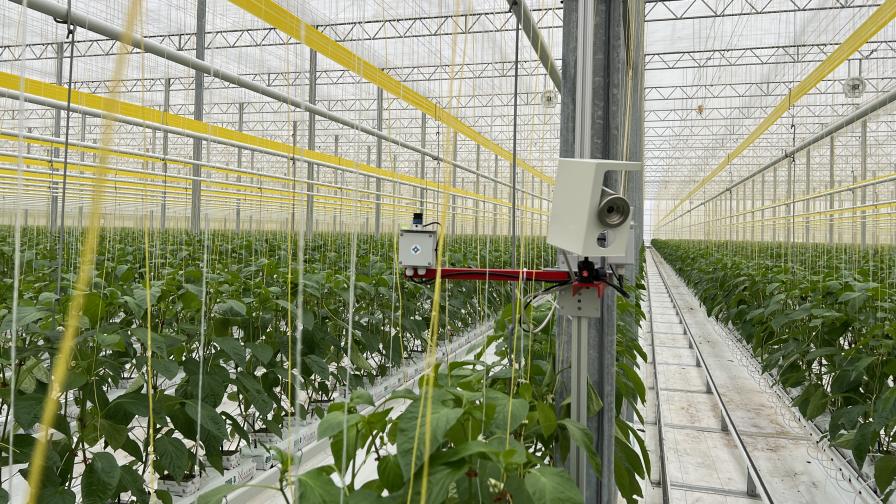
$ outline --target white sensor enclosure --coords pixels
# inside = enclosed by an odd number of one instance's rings
[[[605,190],[603,183],[605,174],[610,171],[641,171],[642,163],[605,160],[560,158],[558,165],[547,237],[547,243],[575,254],[592,258],[625,256],[630,254],[632,227],[632,216],[628,215],[613,226],[602,224],[598,213],[606,214],[607,210],[618,211],[610,207],[614,193]]]
[[[436,231],[424,229],[420,227],[413,229],[400,230],[398,244],[399,265],[408,271],[410,268],[425,270],[425,269],[435,267],[436,259],[437,235]],[[408,275],[412,275],[413,271]]]

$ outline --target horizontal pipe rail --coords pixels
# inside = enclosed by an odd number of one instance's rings
[[[444,191],[462,197],[486,202],[510,208],[511,203],[440,183],[434,183],[408,175],[400,174],[375,167],[333,156],[346,162],[349,166],[331,163],[291,152],[290,145],[282,149],[276,149],[183,129],[156,122],[139,119],[106,111],[81,106],[73,103],[70,108],[73,112],[89,116],[110,119],[116,122],[203,140],[215,143],[244,149],[296,161],[309,162],[317,165],[375,178],[379,178],[409,186],[424,188],[429,191],[440,192]],[[64,110],[68,106],[63,102],[30,94],[25,94],[6,88],[0,88],[0,97],[15,99],[23,98],[27,102],[43,106]],[[542,214],[544,211],[522,206],[523,211]],[[296,147],[295,151],[300,152],[304,150]]]
[[[735,188],[760,175],[782,162],[794,157],[799,153],[824,140],[842,130],[864,119],[896,101],[896,89],[893,89],[863,106],[846,116],[828,126],[822,131],[806,140],[795,147],[785,151],[782,155],[776,158],[752,173],[731,184],[713,196],[686,210],[668,222],[673,222],[678,219],[731,191]]]
[[[246,89],[328,120],[426,156],[434,160],[448,164],[506,187],[510,185],[491,176],[385,133],[348,119],[317,106],[262,85],[239,75],[216,67],[207,62],[172,49],[135,34],[126,34],[122,29],[83,13],[71,11],[65,6],[46,0],[10,0],[15,3],[60,20],[67,21],[79,27],[188,68]]]

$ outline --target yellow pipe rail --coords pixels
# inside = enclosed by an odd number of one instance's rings
[[[330,38],[303,20],[272,0],[230,0],[230,2],[309,47],[353,73],[363,78],[397,98],[414,107],[441,123],[508,161],[512,161],[512,153],[505,149],[407,85],[402,83],[346,47]],[[535,177],[549,184],[553,184],[554,179],[518,158],[516,164]]]
[[[311,150],[245,133],[132,103],[78,91],[72,89],[72,104],[108,113],[197,133],[274,151],[289,156],[299,156],[319,162],[343,167],[387,179],[394,182],[423,186],[428,189],[435,189],[455,195],[476,199],[508,207],[509,202],[445,184],[432,182],[409,175],[399,173],[334,155]],[[35,96],[62,102],[67,101],[67,87],[0,71],[0,87]]]
[[[227,195],[231,200],[242,199],[278,201],[282,203],[291,203],[294,195],[299,197],[296,202],[303,201],[306,195],[304,192],[261,186],[256,188],[225,181],[218,181],[210,179],[202,179],[206,185],[240,193],[236,196],[231,192],[224,193],[210,188],[208,191]],[[174,192],[188,189],[192,177],[170,173],[168,175],[129,171],[107,166],[107,175],[121,175],[134,178],[155,181],[156,184],[167,181],[167,190]],[[315,201],[328,201],[337,207],[341,204],[356,204],[373,208],[375,201],[318,193],[314,193]],[[109,185],[116,187],[142,188],[146,183],[132,180],[110,179]],[[58,182],[61,175],[28,172],[22,174],[28,178]],[[45,168],[52,168],[48,160],[26,158],[22,160],[24,165]],[[69,163],[69,169],[78,172],[93,174],[97,167],[77,163]],[[416,209],[417,205],[381,202],[384,208],[408,210]],[[0,155],[0,163],[15,165],[18,161],[16,156]],[[68,179],[92,184],[93,179],[89,177],[82,177],[70,172]],[[16,175],[17,169],[0,167],[0,174]],[[520,210],[535,214],[544,215],[542,211],[532,208],[524,207]],[[388,199],[408,199],[416,201],[416,198],[384,195]],[[462,212],[453,212],[457,215],[462,215]],[[343,188],[340,190],[353,190],[350,188]]]

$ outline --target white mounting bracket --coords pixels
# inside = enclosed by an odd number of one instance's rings
[[[574,295],[570,285],[561,289],[557,297],[558,310],[560,315],[597,318],[601,317],[601,298],[597,296],[596,287],[586,286]]]

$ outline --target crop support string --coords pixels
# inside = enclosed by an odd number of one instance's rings
[[[52,367],[52,381],[50,389],[44,399],[40,418],[41,432],[37,439],[32,457],[28,479],[29,489],[28,504],[37,504],[42,485],[49,445],[49,432],[55,423],[56,404],[66,382],[84,305],[84,295],[90,290],[96,256],[96,239],[100,226],[100,219],[105,193],[107,154],[101,154],[97,169],[91,208],[91,214],[80,256],[78,275],[74,284],[73,295],[67,311],[63,334],[59,344],[57,355]],[[125,24],[123,42],[130,42],[141,13],[142,0],[134,0],[128,7]],[[116,97],[120,93],[121,78],[125,71],[128,51],[122,51],[116,56],[112,77],[112,95]],[[104,120],[101,136],[101,145],[110,145],[112,137],[113,129],[111,120]]]

